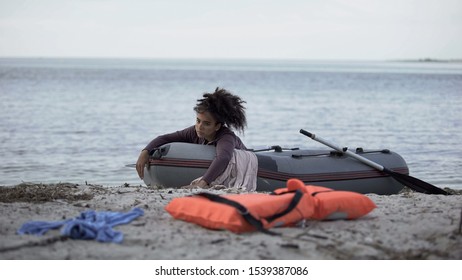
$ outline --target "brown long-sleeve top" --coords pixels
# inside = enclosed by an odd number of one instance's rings
[[[202,178],[204,180],[209,184],[214,180],[226,169],[232,157],[234,149],[247,149],[241,140],[238,136],[237,136],[227,127],[223,126],[218,130],[214,141],[208,142],[203,138],[198,138],[194,124],[193,126],[171,133],[159,136],[152,140],[145,148],[150,153],[156,148],[162,145],[173,142],[183,142],[207,145],[212,145],[216,146],[216,156]]]

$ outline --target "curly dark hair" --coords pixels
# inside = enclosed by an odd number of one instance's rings
[[[230,128],[234,128],[239,131],[243,132],[247,124],[245,109],[246,109],[242,104],[247,102],[242,100],[239,96],[231,94],[231,93],[224,89],[217,87],[214,93],[204,93],[202,99],[198,99],[197,102],[198,102],[194,108],[197,113],[202,113],[206,111],[210,112],[214,116],[218,123],[225,125]]]

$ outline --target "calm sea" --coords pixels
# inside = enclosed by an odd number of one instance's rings
[[[181,129],[194,123],[195,115],[192,108],[201,94],[222,87],[241,96],[247,103],[248,127],[242,138],[248,147],[259,148],[273,145],[317,149],[326,147],[298,133],[301,127],[341,146],[380,149],[386,148],[399,153],[408,163],[411,175],[441,187],[462,188],[462,64],[452,63],[294,61],[208,60],[79,59],[11,59],[2,58],[0,64],[0,185],[10,185],[25,182],[41,182],[45,183],[68,182],[112,185],[131,184],[142,184],[133,168],[125,167],[136,161],[139,151],[156,135]]]

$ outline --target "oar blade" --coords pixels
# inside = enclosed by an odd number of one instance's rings
[[[395,172],[386,168],[382,171],[393,177],[393,178],[401,183],[406,186],[418,192],[429,194],[437,194],[450,195],[446,191],[431,184],[409,175],[404,174]]]

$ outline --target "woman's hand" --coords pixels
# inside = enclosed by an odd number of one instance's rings
[[[206,181],[201,178],[203,177],[199,177],[191,182],[190,185],[182,187],[185,188],[189,189],[200,188],[206,188],[204,189],[210,188],[210,186]]]
[[[209,184],[205,181],[201,179],[201,180],[198,181],[200,182],[195,182],[195,185],[199,187],[200,188],[210,188]]]
[[[142,179],[144,178],[144,167],[148,164],[149,158],[149,153],[147,150],[143,150],[140,154],[136,164],[136,169],[139,177]]]

